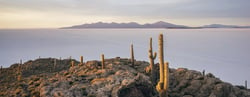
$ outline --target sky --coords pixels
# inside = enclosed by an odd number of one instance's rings
[[[159,21],[164,21],[175,24],[191,26],[198,26],[217,23],[219,24],[245,25],[250,26],[250,0],[0,0],[0,28],[55,28],[76,25],[86,23],[92,23],[101,21],[104,22],[137,22],[141,24],[147,23],[151,23]]]

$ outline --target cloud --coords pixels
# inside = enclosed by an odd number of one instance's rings
[[[248,13],[248,9],[250,9],[250,0],[125,0],[68,0],[1,0],[0,5],[3,8],[8,8],[14,10],[27,10],[47,12],[55,12],[72,14],[87,15],[99,15],[108,16],[106,15],[115,16],[141,16],[150,17],[154,16],[171,17],[249,17],[250,13]]]
[[[211,19],[213,18],[225,20],[225,18],[230,19],[230,18],[236,21],[242,21],[242,19],[249,21],[250,14],[248,11],[250,8],[250,0],[0,0],[0,18],[7,14],[14,15],[9,17],[14,17],[18,20],[27,21],[31,21],[36,22],[36,20],[42,21],[44,18],[44,22],[49,22],[54,21],[48,18],[56,19],[56,21],[60,21],[59,19],[65,23],[72,20],[73,17],[75,21],[86,21],[90,22],[90,20],[107,21],[113,21],[111,20],[120,21],[124,20],[146,22],[152,20],[185,20],[189,19],[190,21],[198,18],[201,19]],[[32,18],[34,19],[26,20],[30,18],[20,16],[21,15],[25,16],[30,15],[30,17],[37,16]],[[5,19],[9,16],[4,16],[5,22],[12,19]],[[19,15],[21,18],[17,19]],[[50,24],[56,24],[54,22]]]

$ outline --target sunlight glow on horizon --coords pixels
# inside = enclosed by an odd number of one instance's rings
[[[236,1],[232,1],[222,0],[219,3],[215,0],[209,0],[204,1],[204,3],[198,0],[187,0],[183,1],[179,0],[169,0],[171,1],[159,0],[154,1],[148,0],[137,0],[129,2],[125,2],[121,0],[112,0],[102,1],[94,0],[72,1],[62,0],[58,1],[42,0],[33,1],[29,0],[22,0],[8,1],[0,0],[0,29],[25,28],[57,28],[83,24],[85,23],[106,22],[116,22],[121,23],[136,22],[142,24],[149,23],[153,23],[159,21],[163,21],[168,22],[173,24],[190,26],[192,27],[218,23],[219,24],[235,25],[250,26],[250,14],[245,12],[250,6],[250,1],[238,1],[239,4],[235,4]],[[216,9],[214,4],[228,4],[226,5],[216,6]]]

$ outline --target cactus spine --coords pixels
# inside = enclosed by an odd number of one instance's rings
[[[131,44],[130,53],[131,51],[131,62],[133,68],[134,65],[134,55],[133,44]]]
[[[105,65],[104,54],[101,55],[102,65],[102,69],[105,69]]]
[[[149,46],[149,50],[148,57],[149,55],[150,64],[151,76],[151,80],[154,85],[155,85],[156,81],[156,72],[155,74],[156,70],[155,72],[154,60],[156,59],[157,54],[155,51],[153,55],[153,52],[152,41],[152,37],[151,36]]]
[[[158,42],[159,46],[159,53],[158,51],[159,55],[159,65],[160,69],[159,71],[160,75],[160,79],[156,87],[156,88],[158,92],[160,97],[167,97],[167,91],[169,82],[169,78],[168,74],[169,74],[168,62],[167,61],[164,65],[164,58],[163,54],[164,56],[163,47],[163,34],[160,34],[159,37],[159,42],[158,40],[159,44]]]

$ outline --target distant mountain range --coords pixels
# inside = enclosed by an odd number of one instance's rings
[[[207,28],[250,28],[250,26],[244,26],[228,25],[216,24],[206,25],[198,27],[191,27],[182,25],[178,25],[162,21],[159,21],[151,24],[149,23],[143,24],[139,24],[135,22],[125,23],[114,23],[116,22],[108,23],[101,22],[86,24],[76,25],[68,27],[63,27],[60,29],[76,29],[93,28],[161,28],[178,29],[190,29]]]
[[[244,26],[230,25],[216,24],[211,24],[209,25],[205,25],[201,27],[204,28],[250,28],[250,26]]]

